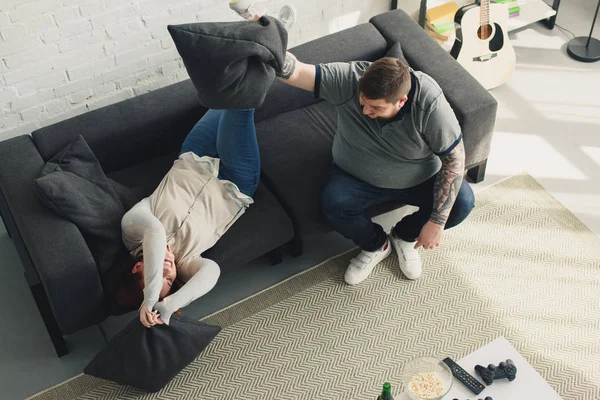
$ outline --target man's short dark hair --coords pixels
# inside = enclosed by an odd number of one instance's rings
[[[363,96],[369,99],[384,99],[389,103],[394,103],[400,100],[404,96],[408,95],[411,87],[411,82],[409,70],[405,64],[397,58],[389,57],[384,57],[372,63],[365,71],[359,81],[359,89]]]

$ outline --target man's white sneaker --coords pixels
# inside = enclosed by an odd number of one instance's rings
[[[267,14],[268,10],[268,6],[266,1],[240,0],[233,0],[229,2],[229,7],[239,15],[243,18],[249,21],[255,20],[262,16]]]
[[[399,265],[402,272],[408,279],[415,280],[421,276],[422,272],[422,265],[420,256],[418,250],[414,248],[415,242],[407,242],[395,236],[392,228],[392,232],[389,236],[391,242],[398,256]]]
[[[297,18],[297,14],[296,10],[293,6],[289,5],[284,5],[279,12],[278,19],[282,24],[288,33],[293,24]]]
[[[373,252],[362,250],[356,257],[352,258],[344,276],[345,281],[350,285],[355,285],[365,280],[371,273],[374,267],[388,256],[391,252],[391,247],[388,239],[386,242],[380,249]]]

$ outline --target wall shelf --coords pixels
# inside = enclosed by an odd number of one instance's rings
[[[557,11],[548,5],[542,0],[517,0],[517,3],[520,7],[519,15],[508,20],[508,31],[510,32],[516,30],[533,23],[543,20],[547,20],[557,15]]]
[[[509,18],[508,28],[509,32],[539,21],[544,22],[548,29],[553,29],[560,4],[560,0],[553,0],[552,7],[542,0],[518,0],[518,4],[521,8],[519,16],[511,18]],[[425,18],[427,7],[427,0],[421,0],[420,5],[419,18],[418,22],[421,27],[425,27]],[[392,0],[391,9],[397,9],[398,4],[398,0]]]

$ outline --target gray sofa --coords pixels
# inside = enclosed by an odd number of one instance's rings
[[[186,134],[206,110],[200,105],[193,84],[188,80],[112,105],[93,111],[0,143],[0,212],[24,265],[25,276],[58,355],[68,353],[64,336],[98,323],[115,313],[106,298],[106,288],[86,241],[76,226],[47,209],[37,197],[33,183],[47,160],[81,134],[95,153],[108,177],[129,186],[142,186],[147,194],[151,192],[171,165]],[[275,81],[255,117],[262,162],[261,183],[255,197],[255,203],[248,211],[205,256],[216,260],[223,270],[240,267],[265,253],[275,265],[281,258],[281,249],[285,247],[295,256],[302,254],[302,238],[306,235],[331,229],[321,221],[318,211],[318,198],[331,162],[331,147],[336,125],[336,110],[327,103],[315,100],[311,94]],[[469,175],[475,183],[483,179],[498,104],[489,93],[400,9],[373,17],[368,23],[309,42],[290,50],[301,60],[310,63],[379,59],[396,41],[401,44],[405,58],[414,69],[426,72],[439,82],[455,112],[463,130]]]

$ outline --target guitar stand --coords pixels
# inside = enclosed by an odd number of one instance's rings
[[[589,35],[586,37],[582,36],[571,39],[567,46],[567,53],[576,60],[583,62],[595,62],[600,60],[600,40],[591,37],[600,7],[600,0],[599,1],[595,13]]]

